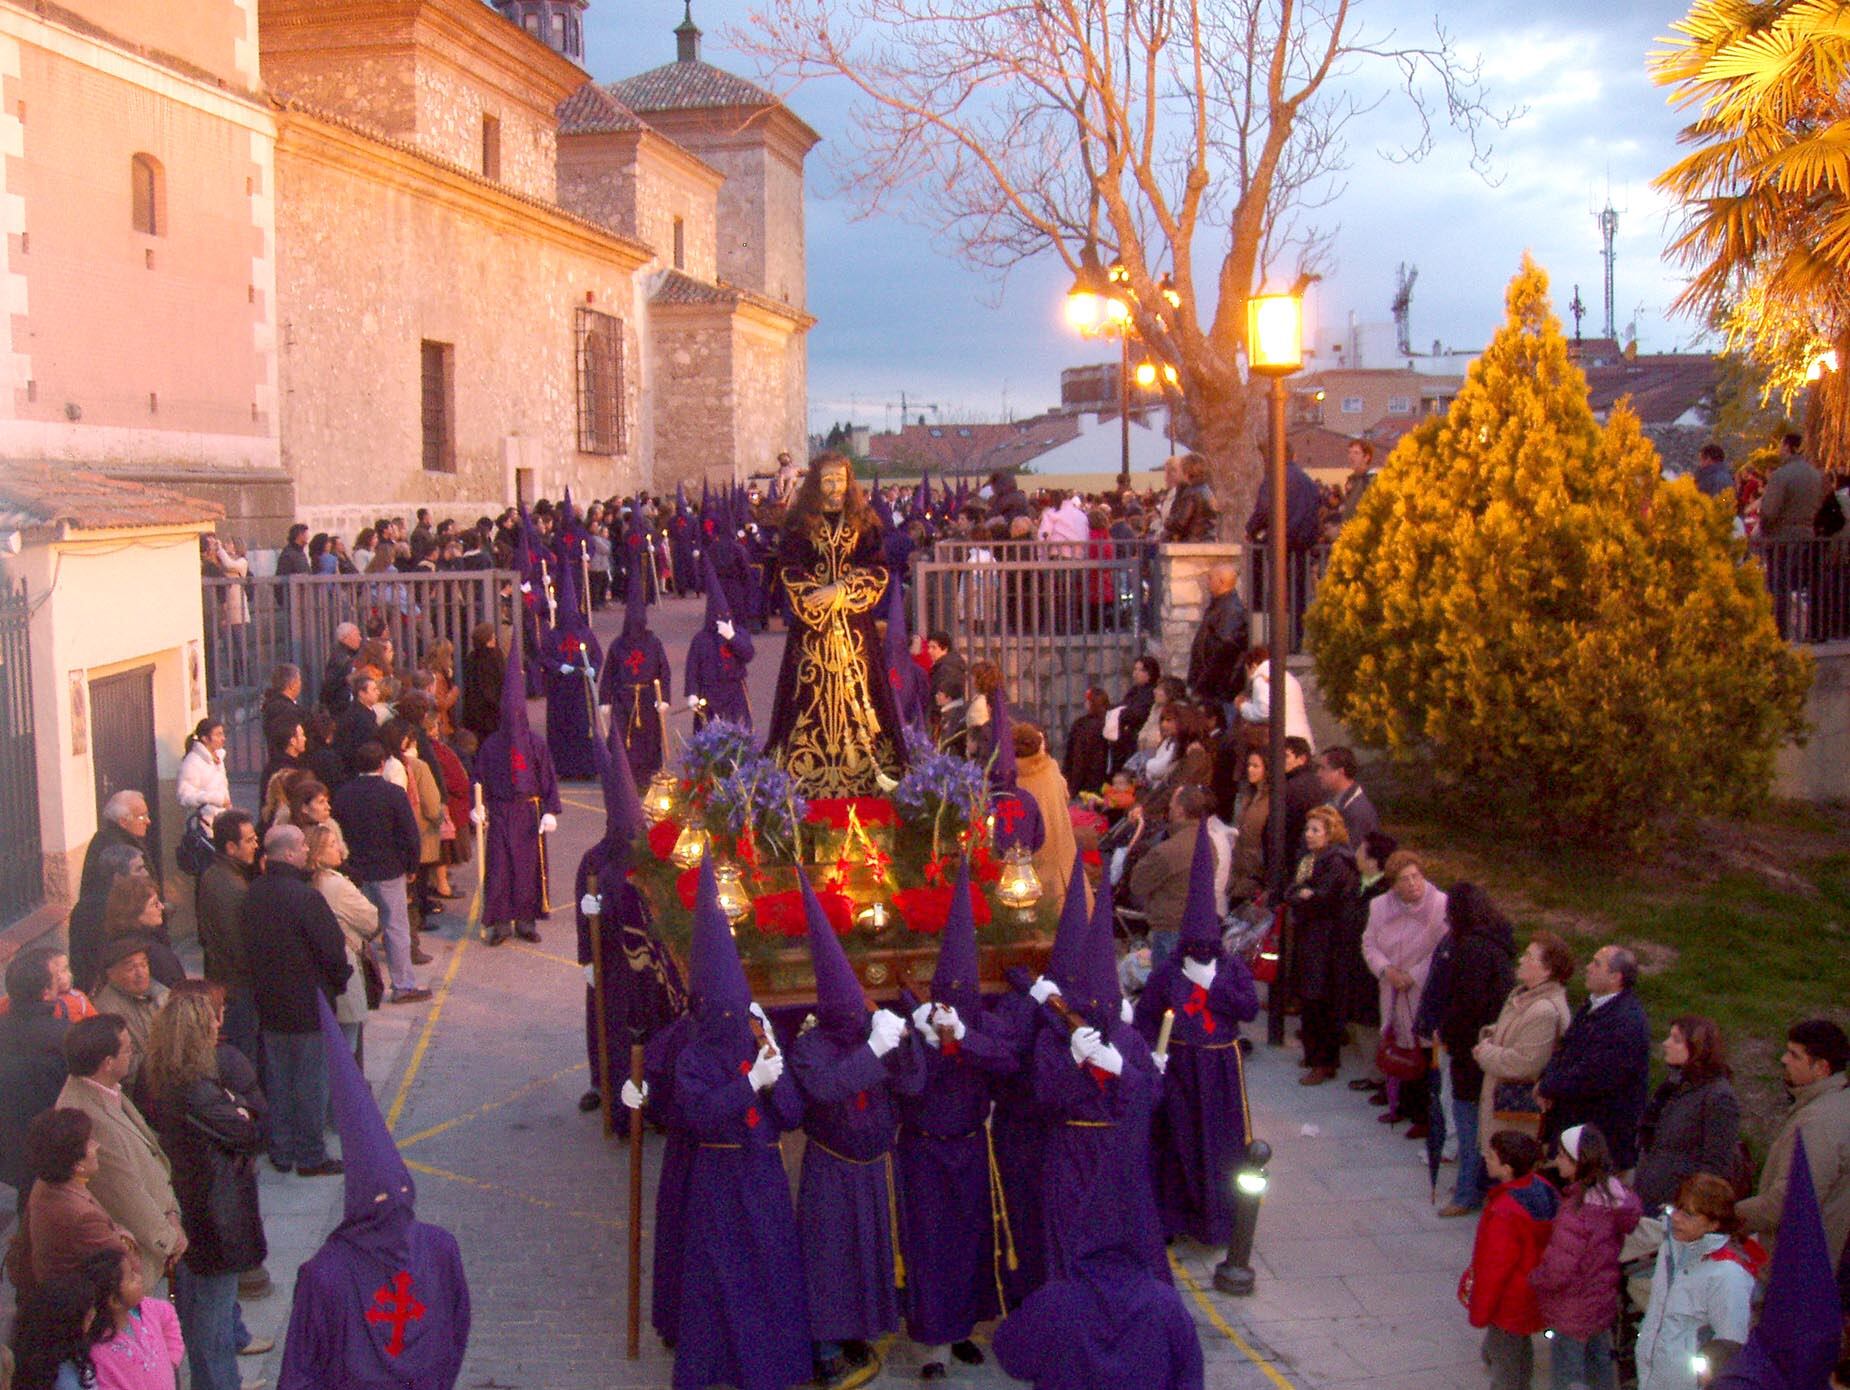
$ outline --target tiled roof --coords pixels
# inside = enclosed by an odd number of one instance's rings
[[[1605,414],[1621,397],[1630,395],[1633,407],[1645,425],[1671,425],[1710,396],[1715,386],[1717,363],[1713,357],[1702,354],[1643,355],[1609,365],[1585,367],[1589,385],[1590,404],[1596,413]]]
[[[0,525],[12,530],[67,525],[82,529],[115,529],[189,524],[218,520],[225,514],[222,506],[163,489],[52,463],[0,462]]]
[[[983,423],[979,424],[905,425],[900,431],[875,434],[869,439],[868,457],[884,462],[933,471],[960,470],[985,451],[1013,440],[1018,432],[1014,423]]]
[[[607,90],[630,108],[643,113],[654,111],[744,107],[756,109],[779,104],[774,96],[758,86],[703,61],[697,59],[669,63],[607,86]]]
[[[558,107],[557,113],[560,135],[616,133],[648,129],[646,124],[606,89],[588,81]]]
[[[651,296],[651,302],[657,304],[723,306],[729,307],[738,302],[737,292],[701,281],[676,270],[668,270]]]
[[[1012,436],[975,455],[965,466],[965,471],[987,474],[998,471],[1012,472],[1021,469],[1038,457],[1077,438],[1082,430],[1077,416],[1046,415],[1014,426]]]

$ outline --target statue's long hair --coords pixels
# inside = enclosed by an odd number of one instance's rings
[[[879,532],[880,520],[855,479],[851,462],[840,453],[822,453],[811,460],[806,474],[787,513],[784,526],[787,533],[804,535],[813,538],[818,535],[825,516],[819,476],[826,466],[838,464],[847,469],[847,483],[842,512],[843,517],[862,532]]]

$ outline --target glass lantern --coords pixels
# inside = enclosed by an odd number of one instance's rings
[[[706,854],[710,837],[704,829],[697,825],[689,825],[682,828],[671,852],[671,860],[678,868],[691,869],[697,867]]]
[[[886,904],[879,902],[873,902],[858,912],[854,919],[854,927],[870,936],[879,936],[885,933],[893,923],[893,914]]]
[[[1002,864],[996,890],[997,899],[1003,907],[1021,911],[1031,910],[1042,898],[1043,888],[1028,851],[1024,846],[1017,845],[1008,851]]]
[[[643,809],[647,818],[652,825],[671,818],[676,811],[679,797],[679,782],[672,773],[662,769],[652,778],[641,799]]]
[[[744,884],[742,871],[738,865],[729,863],[716,864],[715,870],[718,904],[729,922],[735,924],[741,921],[751,912],[753,901]]]

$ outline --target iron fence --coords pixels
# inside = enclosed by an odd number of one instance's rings
[[[1757,538],[1748,543],[1749,552],[1760,560],[1780,635],[1790,643],[1812,645],[1850,640],[1850,531],[1831,538],[1780,540]]]
[[[1084,691],[1091,685],[1116,693],[1127,681],[1131,662],[1143,652],[1151,590],[1152,544],[1103,540],[1065,542],[937,542],[930,554],[914,557],[911,570],[914,631],[943,631],[968,662],[986,659],[998,665],[1019,715],[1043,725],[1050,751],[1061,757],[1069,725],[1084,711]]]
[[[1287,656],[1304,652],[1304,614],[1314,597],[1327,568],[1332,547],[1327,543],[1305,550],[1287,550],[1286,569],[1289,637],[1286,647]],[[1268,546],[1263,541],[1243,547],[1242,562],[1244,581],[1242,592],[1250,611],[1252,641],[1273,645],[1269,631],[1270,555]]]
[[[43,899],[43,873],[29,640],[30,606],[24,582],[17,587],[0,584],[0,926],[11,922],[35,908]]]
[[[304,703],[312,705],[340,623],[355,622],[364,635],[390,638],[399,669],[414,667],[441,640],[451,643],[459,670],[475,624],[495,622],[504,649],[511,631],[512,596],[517,592],[518,576],[508,570],[374,575],[208,578],[202,582],[209,712],[226,723],[228,764],[233,775],[257,776],[266,754],[259,708],[273,668],[291,662],[304,672]]]

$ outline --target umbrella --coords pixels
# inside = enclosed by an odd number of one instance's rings
[[[1425,1081],[1429,1094],[1427,1126],[1428,1130],[1425,1140],[1432,1202],[1437,1203],[1438,1178],[1443,1159],[1443,1151],[1447,1136],[1446,1116],[1443,1101],[1443,1074],[1440,1049],[1435,1042],[1431,1062]]]

